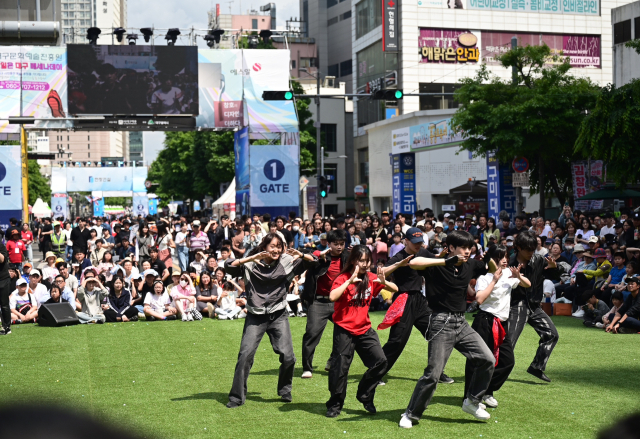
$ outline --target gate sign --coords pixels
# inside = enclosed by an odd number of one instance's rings
[[[523,173],[528,171],[529,169],[529,164],[528,160],[524,157],[518,157],[513,160],[512,165],[513,170],[518,173]]]
[[[413,214],[416,210],[416,196],[415,173],[415,153],[404,153],[402,154],[396,154],[392,156],[392,171],[393,193],[393,213]]]
[[[250,173],[250,194],[249,199],[252,209],[252,213],[256,213],[254,208],[286,207],[296,211],[299,206],[299,145],[251,145],[249,149]],[[260,209],[265,212],[284,211],[284,209]]]

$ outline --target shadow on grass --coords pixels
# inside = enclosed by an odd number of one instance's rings
[[[509,378],[507,381],[519,383],[523,384],[536,385],[549,385],[550,383],[545,382],[541,381],[523,380],[513,379]]]
[[[222,392],[204,392],[187,396],[175,398],[172,398],[171,401],[177,402],[181,401],[202,400],[215,400],[221,404],[226,405],[229,400],[229,394]],[[247,392],[246,400],[257,402],[282,402],[281,397],[271,398],[263,398],[260,393],[256,392]]]

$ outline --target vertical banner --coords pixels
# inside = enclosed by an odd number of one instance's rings
[[[132,206],[133,210],[132,214],[135,216],[141,215],[145,218],[148,214],[149,204],[147,192],[134,192]]]
[[[601,209],[603,204],[603,200],[580,200],[580,198],[599,189],[603,181],[603,163],[600,159],[595,161],[575,161],[571,163],[574,197],[574,209],[584,211]]]
[[[415,153],[405,153],[401,154],[396,154],[392,156],[392,171],[393,193],[393,214],[396,215],[398,213],[414,214],[416,210],[415,160]]]
[[[62,219],[63,221],[69,218],[68,211],[67,194],[52,194],[51,203],[52,218],[56,220]]]
[[[234,133],[235,176],[236,192],[236,211],[238,215],[250,214],[250,188],[249,149],[249,129],[246,127]]]
[[[98,217],[103,217],[105,212],[105,204],[104,199],[105,198],[102,197],[98,198],[94,198],[93,201],[93,216]]]
[[[21,219],[23,214],[22,193],[22,172],[21,149],[21,145],[0,145],[0,228],[6,230],[9,226],[9,218]]]
[[[512,219],[515,217],[517,210],[515,190],[513,186],[512,177],[512,169],[510,164],[500,164],[493,153],[487,154],[487,191],[488,215],[498,221],[499,213],[504,210]]]
[[[252,213],[264,213],[269,212],[273,217],[282,214],[287,214],[291,211],[299,212],[299,145],[253,145],[249,146],[250,154],[250,200]]]
[[[317,186],[306,186],[307,205],[308,217],[312,218],[314,214],[318,211],[317,200]]]
[[[29,198],[28,185],[28,145],[26,131],[22,125],[21,128],[21,166],[22,188],[22,222],[29,222],[29,206],[28,202]]]
[[[398,41],[398,36],[397,27],[399,22],[398,11],[398,0],[382,0],[383,20],[383,51],[388,52],[399,52]]]
[[[156,215],[158,212],[158,199],[156,198],[152,199],[149,199],[149,208],[148,206],[149,211],[149,215]]]

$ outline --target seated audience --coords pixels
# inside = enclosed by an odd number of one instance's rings
[[[105,287],[100,282],[92,270],[87,270],[84,274],[84,278],[81,285],[78,289],[77,298],[81,305],[81,311],[76,313],[81,323],[105,323],[104,311],[102,307],[104,300],[108,297],[109,293]]]
[[[123,279],[117,277],[111,282],[110,289],[110,293],[108,297],[108,304],[103,305],[104,315],[107,322],[117,322],[138,321],[138,311],[136,307],[131,305],[131,293],[125,289],[125,285]]]
[[[29,290],[27,282],[21,277],[16,282],[16,290],[12,292],[9,298],[9,302],[12,318],[12,324],[27,323],[35,323],[38,315],[38,302],[36,298]]]
[[[165,289],[162,281],[156,280],[153,285],[154,289],[152,293],[147,293],[144,300],[144,313],[148,321],[161,320],[176,320],[177,309],[173,307],[171,299]]]

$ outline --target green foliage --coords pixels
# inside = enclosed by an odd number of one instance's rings
[[[167,132],[165,142],[165,148],[161,150],[157,158],[151,165],[149,171],[149,180],[159,184],[155,191],[164,201],[172,198],[183,199],[201,200],[206,194],[216,198],[219,194],[219,183],[232,181],[234,173],[233,132],[195,132]]]
[[[39,197],[46,203],[50,203],[51,197],[51,191],[50,182],[44,177],[42,175],[40,171],[40,165],[38,165],[37,160],[28,160],[28,192],[29,204],[33,205]]]
[[[462,86],[454,96],[461,106],[454,116],[452,124],[465,132],[466,136],[461,146],[477,155],[484,155],[494,151],[501,163],[510,163],[516,156],[526,156],[531,164],[531,174],[532,189],[539,192],[541,187],[545,188],[543,194],[552,191],[563,204],[571,190],[570,161],[575,158],[573,147],[586,111],[594,107],[599,90],[589,79],[574,77],[569,73],[570,67],[568,60],[557,56],[552,56],[548,45],[518,47],[497,58],[505,68],[517,67],[516,85],[490,74],[484,65],[475,77],[462,79]]]
[[[276,49],[273,43],[270,39],[266,45],[262,39],[258,35],[258,32],[254,31],[248,35],[254,36],[258,36],[258,39],[259,42],[256,49]],[[238,41],[238,49],[249,49],[248,36],[244,35]]]
[[[313,125],[312,114],[309,108],[311,100],[307,98],[297,98],[295,102],[299,125],[300,139],[300,164],[301,174],[315,174],[317,152],[316,135],[316,129]],[[304,94],[304,90],[298,81],[292,81],[291,83],[294,94]],[[304,171],[304,169],[311,169],[314,171]]]
[[[634,49],[639,55],[640,53],[640,39],[636,39],[626,42],[625,45],[626,47]]]
[[[614,180],[619,187],[629,182],[637,182],[640,178],[640,157],[637,153],[640,149],[640,141],[638,135],[640,131],[640,79],[637,79],[617,89],[614,85],[609,85],[603,88],[595,107],[584,120],[575,147],[576,152],[603,160],[607,163],[607,177]]]

